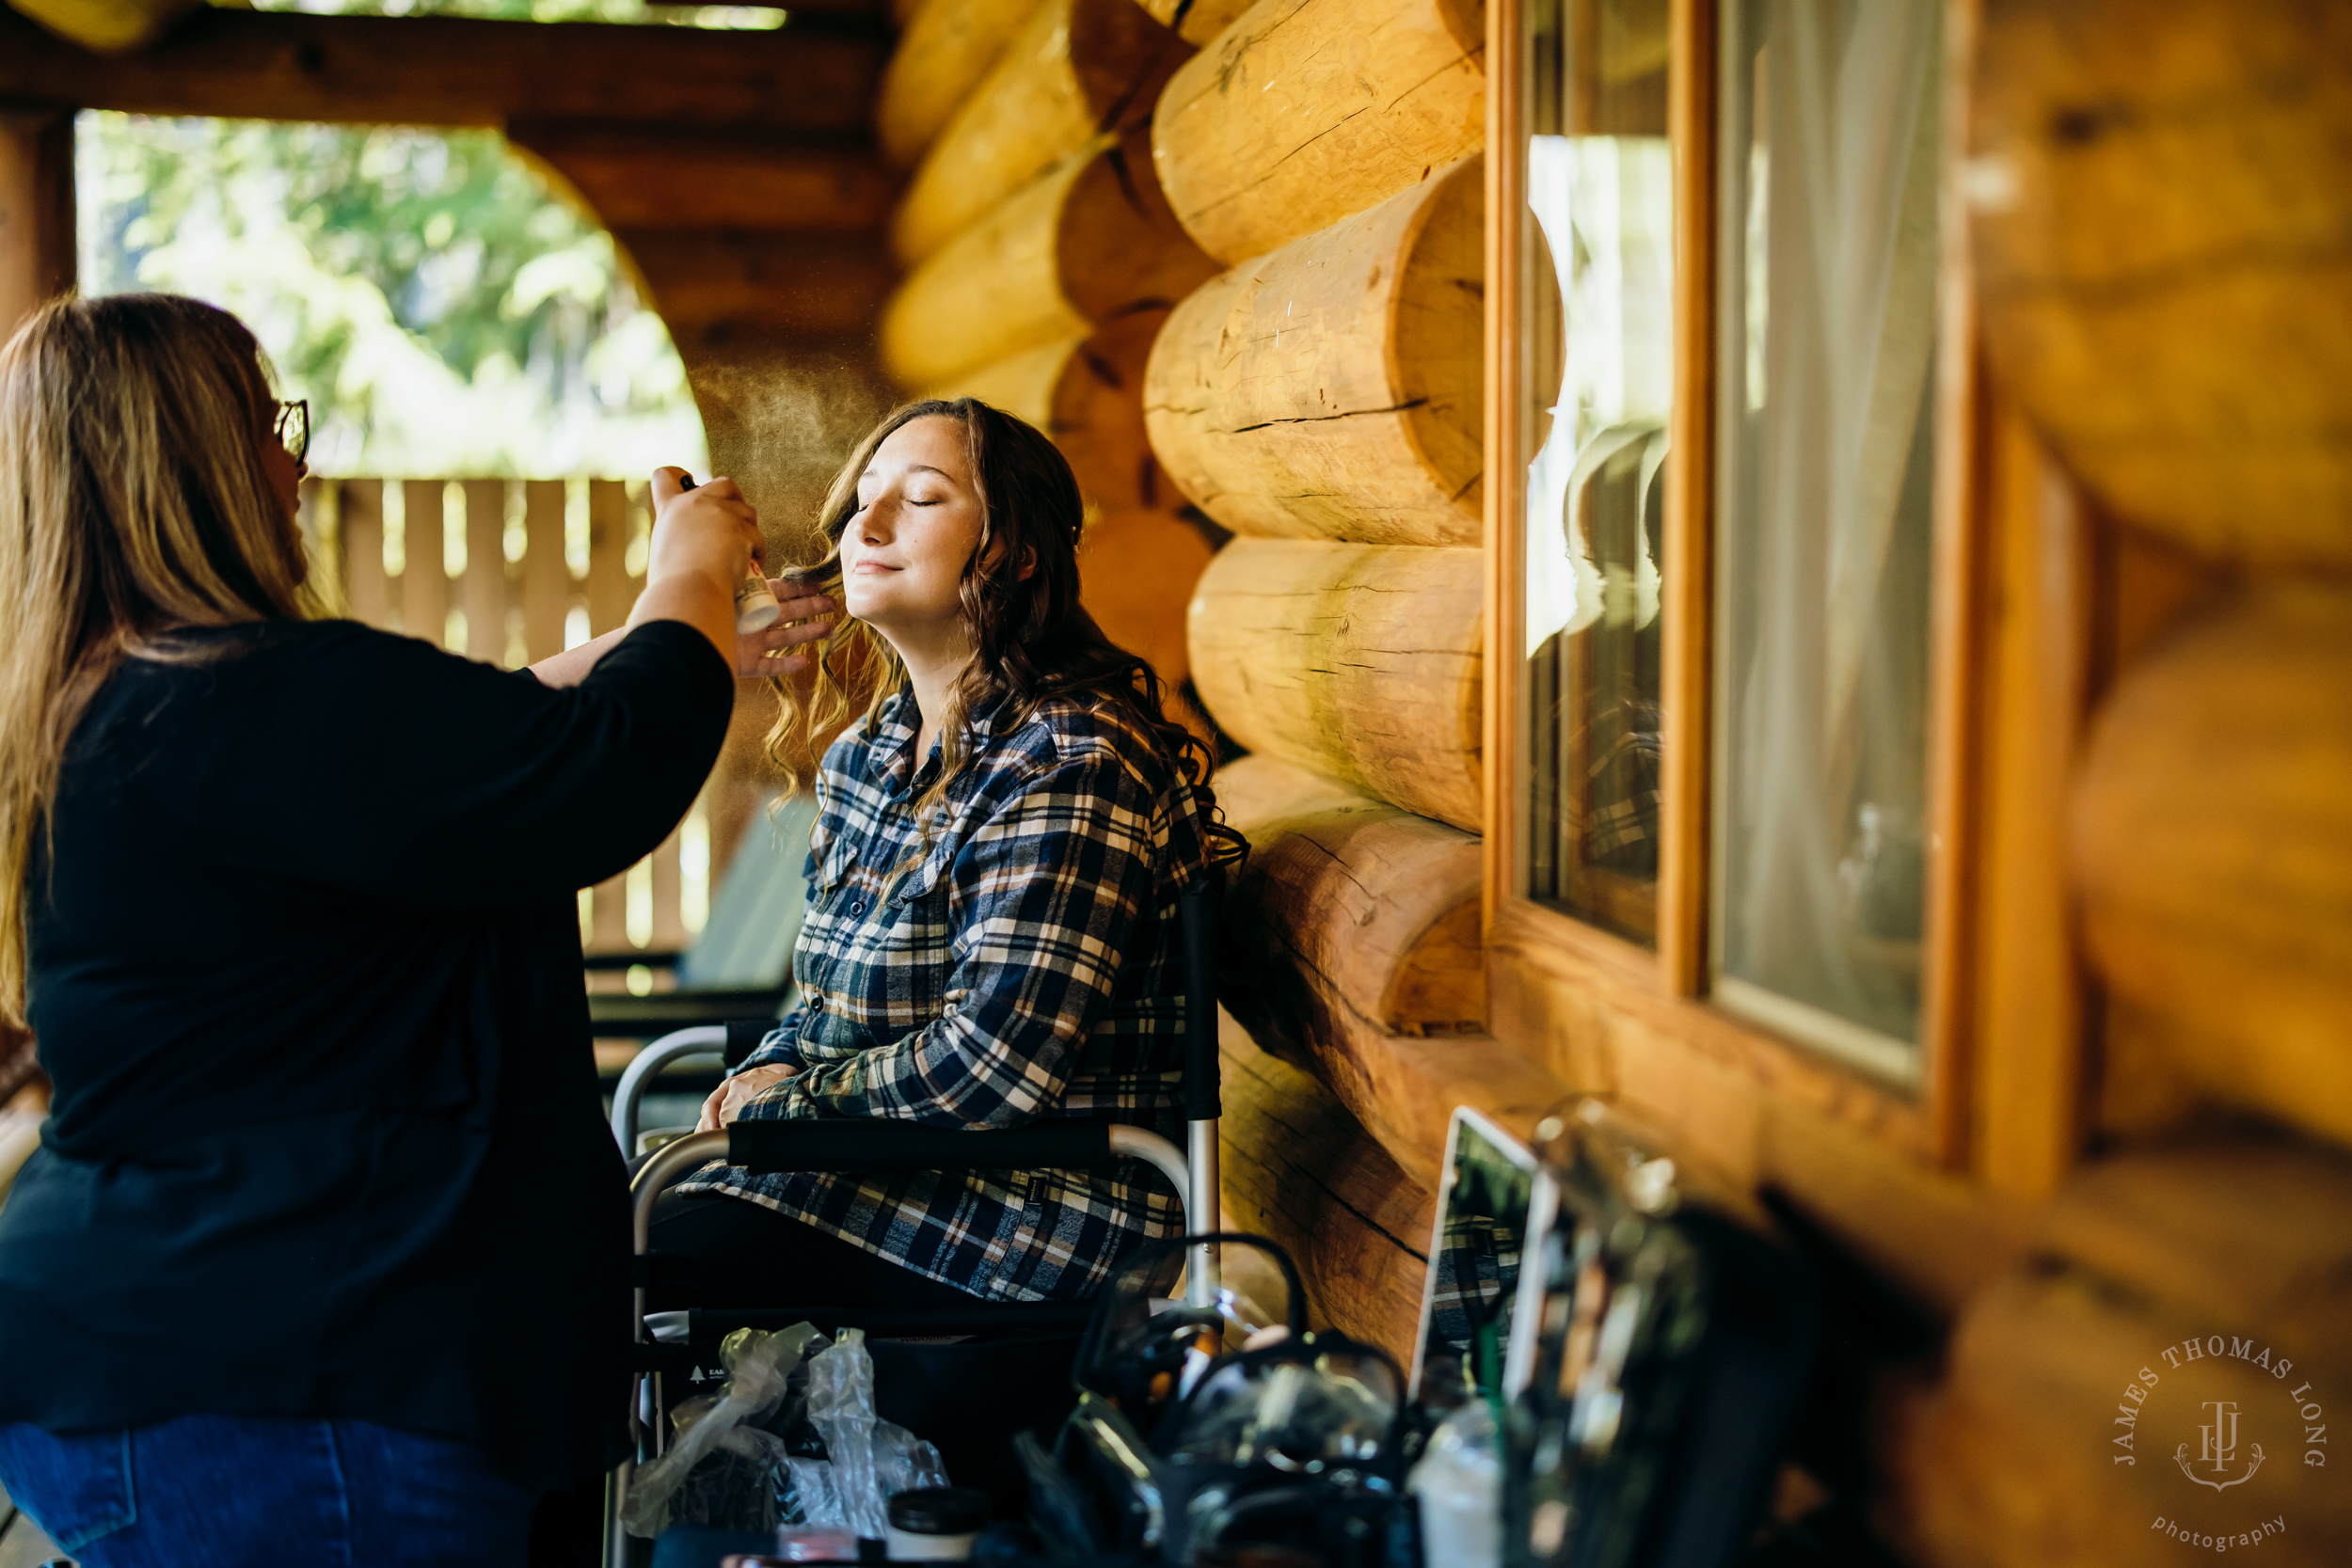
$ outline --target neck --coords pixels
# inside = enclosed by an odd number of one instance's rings
[[[883,629],[883,636],[890,642],[907,672],[918,711],[916,763],[918,768],[937,739],[948,706],[949,693],[974,655],[969,636],[960,622],[952,626],[910,632]]]

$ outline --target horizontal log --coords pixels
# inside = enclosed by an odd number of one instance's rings
[[[892,230],[893,245],[901,261],[912,266],[983,218],[1005,198],[1089,146],[1099,135],[1120,135],[1146,122],[1161,87],[1191,50],[1130,0],[1043,0],[998,61],[942,131],[914,177]]]
[[[201,8],[154,48],[106,57],[56,40],[19,15],[0,8],[0,97],[28,103],[168,115],[364,123],[501,127],[512,119],[600,120],[745,133],[852,132],[862,129],[885,51],[878,39],[790,27],[768,33],[429,17],[367,17]]]
[[[1481,736],[1482,555],[1477,550],[1372,546],[1301,541],[1236,539],[1218,553],[1195,593],[1188,619],[1193,680],[1214,718],[1243,745],[1349,784],[1376,799],[1474,832],[1483,821]]]
[[[924,387],[1135,312],[1169,308],[1217,270],[1176,224],[1152,175],[1146,136],[1139,129],[1121,140],[1104,142],[1018,192],[917,267],[891,302],[881,327],[884,363],[903,386]]]
[[[1081,602],[1112,642],[1145,658],[1170,690],[1181,686],[1189,674],[1184,610],[1192,589],[1212,557],[1199,532],[1167,513],[1107,510],[1090,515],[1080,544]]]
[[[64,40],[97,52],[110,54],[138,48],[159,37],[195,7],[199,0],[12,0],[13,8]]]
[[[1374,1026],[1390,1033],[1419,1037],[1481,1033],[1486,1021],[1481,921],[1482,849],[1477,837],[1360,797],[1335,795],[1331,783],[1268,756],[1252,755],[1220,769],[1215,784],[1228,821],[1250,838],[1251,855],[1233,891],[1228,920],[1234,950],[1266,972],[1252,989],[1266,992],[1283,974],[1311,974]]]
[[[1473,157],[1384,202],[1219,277],[1185,299],[1162,335],[1152,360],[1145,404],[1152,444],[1180,488],[1222,525],[1239,533],[1431,546],[1481,543],[1483,489],[1483,161]]]
[[[1250,0],[1141,0],[1145,9],[1156,20],[1174,30],[1189,43],[1204,47],[1250,8]]]
[[[861,332],[867,328],[889,291],[893,276],[877,236],[736,230],[624,230],[614,234],[641,272],[673,336],[682,340],[714,333],[771,332],[811,337]]]
[[[855,231],[879,230],[886,224],[898,182],[869,151],[848,148],[735,135],[690,135],[554,121],[517,120],[506,127],[510,141],[554,171],[610,229],[690,228]]]
[[[1882,1446],[1892,1478],[1890,1510],[1912,1547],[1907,1560],[1943,1568],[2156,1568],[2180,1561],[2184,1544],[2149,1521],[2162,1518],[2210,1539],[2284,1513],[2288,1528],[2260,1542],[2264,1562],[2340,1563],[2352,1554],[2352,1494],[2303,1461],[2312,1427],[2325,1425],[2326,1393],[2352,1380],[2340,1328],[2352,1311],[2352,1178],[2340,1160],[2312,1151],[2233,1143],[2140,1152],[2090,1170],[2055,1202],[2035,1268],[2002,1278],[1967,1304],[1951,1336],[1944,1382],[1906,1408]],[[2223,1476],[2241,1484],[2218,1493],[2189,1484],[2174,1458],[2183,1442],[2197,1456],[2208,1400],[2239,1404],[2244,1443],[2265,1450],[2260,1473],[2246,1477],[2247,1446]],[[2298,1420],[2305,1402],[2320,1402],[2320,1417]],[[2196,1360],[2176,1347],[2199,1340]]]
[[[1083,494],[1096,507],[1119,511],[1165,511],[1174,495],[1153,458],[1145,431],[1142,410],[1142,371],[1165,311],[1144,311],[1112,321],[1108,325],[981,367],[932,388],[935,396],[974,396],[1032,423],[1050,436],[1071,464]],[[1181,594],[1173,584],[1165,585],[1182,640],[1182,611],[1197,570],[1184,578]]]
[[[1485,130],[1484,5],[1478,0],[1402,0],[1373,14],[1350,0],[1262,0],[1177,72],[1161,97],[1152,121],[1155,161],[1178,217],[1211,255],[1230,264],[1256,257],[1388,198],[1483,147]]]
[[[874,112],[875,135],[882,155],[898,168],[912,167],[993,66],[1038,6],[1040,0],[934,0],[907,20],[896,49],[882,74]]]
[[[2352,566],[2352,12],[2328,0],[2296,0],[2249,8],[2221,0],[2082,0],[2060,8],[1998,4],[1986,9],[1969,110],[1977,207],[1969,226],[1986,339],[2002,378],[2067,464],[2118,514],[2206,555],[2276,565]]]
[[[2257,1109],[2343,1142],[2352,1136],[2352,590],[2277,582],[2241,592],[2130,666],[2096,718],[2073,804],[2074,860],[2089,954],[2115,1002],[2162,1025],[2160,1037],[2137,1036],[2216,1101]]]
[[[1224,1018],[1220,1037],[1224,1112],[1220,1131],[1222,1207],[1228,1227],[1266,1236],[1289,1251],[1309,1288],[1311,1323],[1383,1345],[1409,1367],[1434,1215],[1433,1188],[1413,1182],[1311,1076],[1263,1053],[1231,1018]],[[1251,1270],[1236,1267],[1237,1285],[1252,1289]],[[1240,1266],[1248,1256],[1235,1249],[1230,1254]]]

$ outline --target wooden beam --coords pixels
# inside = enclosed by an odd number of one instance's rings
[[[31,104],[113,109],[149,114],[370,123],[501,126],[516,119],[597,120],[753,134],[862,132],[886,46],[877,39],[791,27],[773,32],[724,32],[682,28],[201,10],[157,46],[127,56],[103,56],[57,40],[19,15],[0,8],[0,98]]]
[[[1482,148],[1485,129],[1485,8],[1475,0],[1404,0],[1379,8],[1376,22],[1357,0],[1263,0],[1184,67],[1168,84],[1152,119],[1155,158],[1176,214],[1209,253],[1229,264],[1257,256],[1377,203]]]
[[[1038,6],[1040,0],[934,0],[909,19],[882,77],[873,116],[877,140],[883,156],[898,167],[912,167],[993,66]]]
[[[73,288],[76,263],[72,119],[70,114],[39,112],[0,115],[0,342],[35,307]]]
[[[1191,50],[1130,0],[1044,0],[937,139],[913,179],[892,232],[898,259],[912,266],[988,214],[1005,198],[1087,148],[1099,135],[1120,135],[1147,122],[1160,89]]]
[[[540,120],[516,120],[506,127],[508,138],[572,190],[604,225],[614,230],[677,228],[877,231],[886,223],[898,182],[871,153],[861,149],[785,138],[767,138]]]
[[[200,0],[10,0],[13,8],[62,39],[101,53],[115,53],[135,49],[153,40],[198,6]]]
[[[1188,622],[1195,687],[1219,723],[1243,745],[1344,783],[1374,798],[1474,832],[1481,825],[1481,556],[1478,550],[1374,546],[1290,540],[1236,539],[1219,552],[1196,590]]]
[[[719,333],[774,332],[807,338],[866,333],[889,291],[892,273],[876,235],[746,230],[628,229],[614,233],[637,265],[671,331],[681,341]]]
[[[1099,139],[1097,147],[1021,190],[919,265],[892,301],[881,326],[883,361],[895,378],[909,388],[939,385],[959,373],[1141,310],[1164,311],[1218,270],[1176,223],[1152,174],[1147,135],[1139,128],[1122,140]],[[1140,359],[1134,396],[1140,407]]]
[[[1222,525],[1239,533],[1334,539],[1384,545],[1475,546],[1482,542],[1483,404],[1482,401],[1483,192],[1481,161],[1473,158],[1441,170],[1392,198],[1216,277],[1181,304],[1155,349],[1144,397],[1153,448],[1181,489]]]

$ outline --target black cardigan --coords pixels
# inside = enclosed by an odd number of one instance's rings
[[[705,637],[675,621],[638,627],[576,689],[559,690],[345,621],[196,633],[193,663],[131,659],[103,684],[72,734],[53,810],[50,850],[29,876],[31,1019],[56,1094],[42,1143],[0,1210],[0,1418],[61,1430],[214,1413],[350,1417],[478,1444],[511,1479],[536,1488],[580,1481],[606,1462],[626,1406],[627,1193],[621,1158],[603,1124],[581,982],[576,894],[649,852],[684,813],[718,754],[732,705],[732,674]]]

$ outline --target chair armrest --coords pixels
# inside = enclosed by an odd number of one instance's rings
[[[682,952],[675,950],[650,950],[646,951],[609,951],[583,954],[583,970],[590,972],[622,970],[640,966],[655,969],[675,969],[683,958]]]
[[[1107,1166],[1115,1161],[1108,1122],[1060,1118],[1007,1131],[970,1131],[859,1117],[854,1120],[739,1120],[728,1127],[727,1163],[756,1173],[816,1171],[865,1174],[937,1169],[1032,1169]]]
[[[688,1027],[726,1024],[750,1018],[777,1019],[788,991],[781,990],[686,990],[639,996],[618,993],[591,993],[587,999],[592,1028],[599,1036],[635,1036],[652,1037]]]

